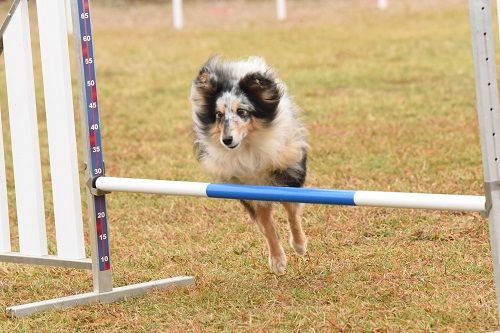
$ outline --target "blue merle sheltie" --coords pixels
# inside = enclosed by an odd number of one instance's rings
[[[306,131],[298,116],[300,110],[290,96],[284,83],[278,79],[275,73],[261,57],[253,57],[239,61],[225,61],[217,56],[209,59],[201,68],[192,85],[191,92],[195,139],[195,149],[199,160],[204,168],[219,181],[229,183],[302,187],[305,181],[307,152]],[[279,275],[284,274],[287,260],[271,215],[273,206],[271,202],[241,200],[243,205],[266,239],[269,251],[269,264],[272,271]],[[282,203],[288,214],[290,236],[289,244],[300,255],[306,254],[307,240],[301,225],[302,204],[292,203]]]

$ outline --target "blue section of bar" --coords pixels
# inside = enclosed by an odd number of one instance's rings
[[[268,201],[289,202],[346,205],[355,205],[354,200],[354,195],[356,191],[317,189],[267,186],[247,185],[217,184],[208,184],[206,191],[208,197],[217,198],[256,200]]]

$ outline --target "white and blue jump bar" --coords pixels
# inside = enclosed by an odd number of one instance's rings
[[[110,177],[105,176],[95,179],[95,188],[107,192],[125,192],[204,197],[215,198],[254,200],[284,202],[293,202],[323,204],[360,206],[440,210],[485,212],[485,196],[414,193],[370,191],[337,190],[325,189],[281,187],[269,186],[222,184],[217,184],[197,182],[157,180]]]

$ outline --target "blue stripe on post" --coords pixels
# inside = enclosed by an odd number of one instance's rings
[[[264,186],[250,185],[214,184],[209,184],[206,190],[207,196],[213,198],[239,199],[252,200],[287,202],[314,203],[323,204],[350,205],[355,205],[354,200],[354,195],[356,191],[336,190],[317,189],[286,187]]]

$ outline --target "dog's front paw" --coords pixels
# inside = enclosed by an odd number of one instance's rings
[[[307,240],[305,237],[299,242],[297,242],[292,238],[291,237],[289,242],[291,247],[295,250],[297,254],[301,255],[305,255],[307,251]]]
[[[284,275],[287,263],[287,259],[285,253],[283,252],[278,256],[269,256],[269,265],[272,272],[277,275]]]

